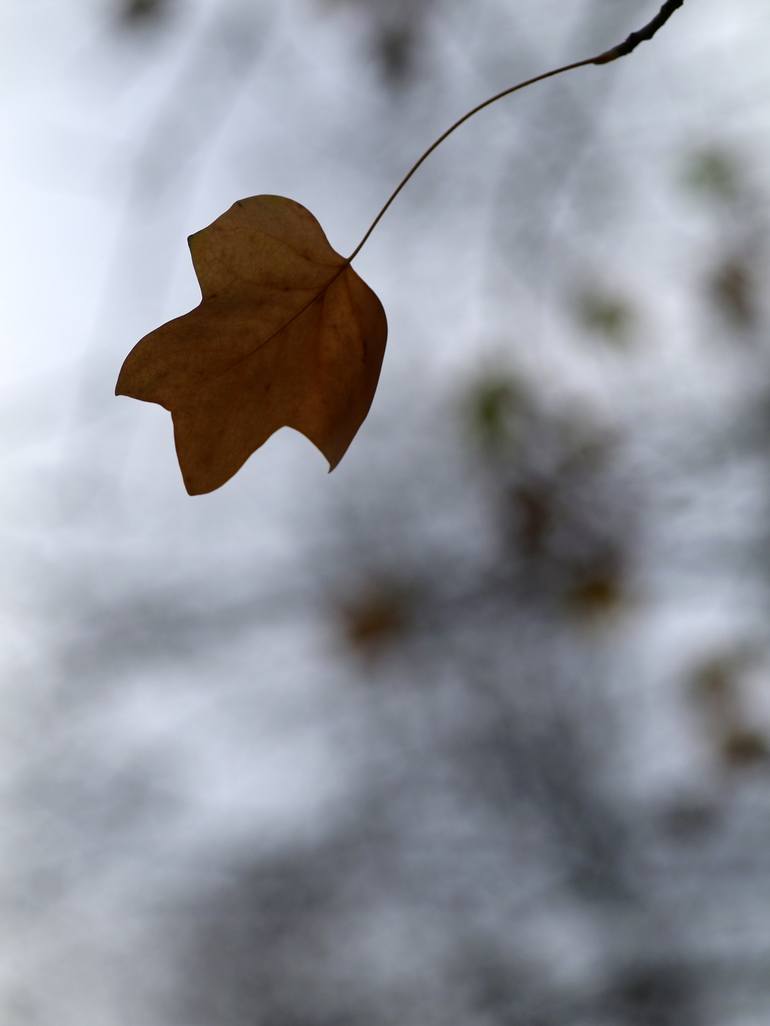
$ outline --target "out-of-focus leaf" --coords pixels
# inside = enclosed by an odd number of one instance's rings
[[[756,660],[756,653],[750,645],[737,645],[723,652],[703,660],[694,670],[691,681],[691,692],[696,702],[710,710],[716,709],[721,715],[731,715],[736,707],[740,678]]]
[[[577,298],[577,316],[582,326],[588,331],[601,335],[614,344],[621,345],[628,343],[635,323],[635,314],[631,305],[624,298],[597,290],[585,290]]]
[[[376,295],[330,245],[318,221],[301,205],[284,197],[262,195],[239,201],[207,228],[190,237],[189,242],[203,297],[199,307],[153,331],[139,342],[123,362],[115,393],[161,404],[172,412],[178,460],[189,494],[209,492],[224,484],[274,432],[285,425],[302,433],[320,449],[333,469],[343,456],[369,410],[378,380],[387,337],[386,315]]]
[[[332,10],[343,7],[356,10],[368,26],[371,55],[378,64],[387,85],[394,88],[402,86],[413,76],[416,69],[419,48],[424,32],[425,18],[434,0],[388,0],[387,4],[379,0],[320,0],[322,5]]]
[[[375,40],[375,51],[387,80],[394,84],[401,84],[409,77],[413,67],[415,43],[415,27],[410,21],[391,25],[383,25],[377,34]]]
[[[695,842],[702,840],[705,835],[716,826],[719,819],[720,810],[717,804],[704,798],[694,797],[692,798],[675,800],[665,809],[661,818],[660,825],[666,836],[680,843]]]
[[[567,590],[567,596],[570,608],[576,616],[585,617],[600,616],[617,611],[622,605],[625,599],[625,578],[624,569],[616,554],[609,554],[603,557],[598,557],[593,564],[577,570]]]
[[[630,1026],[677,1026],[681,1023],[694,1020],[694,1013],[697,1001],[697,991],[692,971],[688,966],[661,960],[647,963],[640,961],[629,966],[618,975],[609,998],[616,1011],[616,1022],[626,1023]]]
[[[469,427],[476,441],[487,449],[494,448],[514,442],[518,420],[526,401],[521,385],[510,376],[503,374],[490,374],[474,384],[468,392],[466,400],[466,414]]]
[[[122,0],[120,7],[119,16],[122,23],[129,26],[142,25],[158,20],[167,13],[168,0]]]
[[[740,769],[767,762],[770,758],[770,744],[764,733],[753,726],[742,701],[742,677],[756,660],[757,654],[750,646],[737,646],[733,650],[704,662],[694,674],[692,685],[693,696],[699,705],[719,757],[727,767]]]
[[[728,733],[723,740],[722,747],[722,755],[724,760],[730,767],[743,768],[765,763],[770,759],[770,746],[766,737],[759,732],[749,728],[736,728]]]
[[[549,536],[553,531],[557,515],[557,501],[556,490],[550,481],[541,481],[534,478],[520,481],[510,488],[504,499],[510,516],[509,536],[516,546],[527,555],[538,555],[542,553]]]
[[[723,201],[731,201],[737,198],[741,190],[739,170],[735,158],[723,149],[709,148],[694,154],[690,159],[685,169],[684,178],[685,185],[695,192]]]
[[[745,258],[733,256],[721,261],[714,271],[709,282],[709,293],[716,306],[734,326],[742,330],[750,329],[759,321],[759,314],[751,266]]]
[[[382,650],[385,646],[394,642],[402,635],[407,625],[408,613],[408,597],[404,588],[396,586],[390,582],[374,581],[358,594],[342,602],[337,610],[341,627],[348,645],[360,654],[371,656]]]

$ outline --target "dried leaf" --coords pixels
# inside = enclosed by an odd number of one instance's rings
[[[188,239],[203,298],[199,307],[146,335],[125,358],[115,393],[161,404],[172,413],[178,460],[189,494],[207,493],[223,485],[274,432],[285,425],[303,433],[325,455],[332,470],[343,456],[369,410],[378,381],[387,335],[386,317],[379,299],[329,243],[318,221],[302,205],[280,196],[260,196],[240,200],[209,226]]]

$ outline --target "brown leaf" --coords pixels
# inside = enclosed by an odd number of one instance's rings
[[[274,432],[285,425],[303,433],[325,455],[332,470],[343,456],[369,410],[378,381],[387,335],[386,317],[380,301],[344,258],[332,249],[318,221],[302,205],[283,197],[264,195],[239,201],[208,227],[190,237],[189,243],[203,298],[199,307],[146,335],[125,358],[115,393],[160,404],[172,412],[178,460],[189,494],[207,493],[223,485]]]

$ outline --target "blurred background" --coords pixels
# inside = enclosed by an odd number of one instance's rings
[[[0,654],[4,684],[0,742],[0,1021],[11,1026],[766,1026],[770,1019],[770,304],[766,287],[770,217],[770,13],[765,0],[693,0],[628,60],[541,84],[483,112],[444,144],[400,197],[355,263],[388,310],[390,342],[373,410],[336,473],[298,433],[279,431],[222,490],[191,500],[181,485],[167,411],[112,395],[120,362],[139,337],[200,299],[185,240],[243,196],[279,192],[309,206],[339,252],[350,252],[400,176],[437,134],[469,107],[518,80],[609,48],[651,18],[659,4],[637,0],[1,0],[2,274]]]

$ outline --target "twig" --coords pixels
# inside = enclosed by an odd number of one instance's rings
[[[359,253],[382,218],[396,198],[415,173],[433,152],[458,128],[476,114],[505,97],[539,82],[585,66],[606,64],[629,54],[642,42],[651,39],[665,24],[677,9],[683,6],[685,0],[667,0],[656,17],[644,28],[630,35],[623,43],[595,57],[584,59],[544,73],[508,88],[479,104],[460,118],[438,137],[409,170],[383,206],[359,243],[346,261],[346,265],[350,264]]]
[[[642,42],[651,40],[677,10],[683,6],[685,0],[667,0],[656,17],[646,26],[636,32],[631,33],[625,41],[595,58],[592,63],[598,65],[609,63],[633,52]]]

